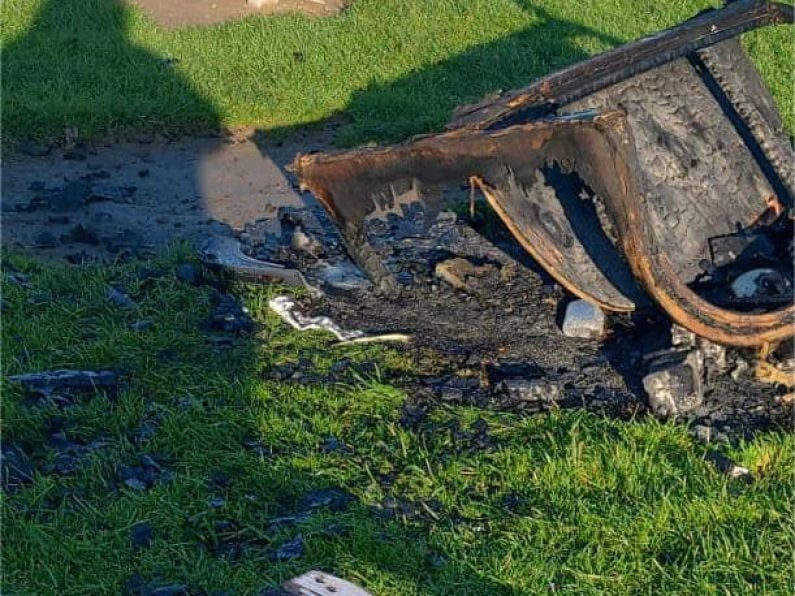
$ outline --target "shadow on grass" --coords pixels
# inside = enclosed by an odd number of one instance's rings
[[[582,48],[583,39],[591,39],[606,47],[619,46],[623,41],[593,28],[561,19],[526,0],[515,0],[518,6],[536,18],[538,23],[492,42],[471,48],[454,57],[386,84],[373,84],[356,93],[342,112],[334,117],[345,122],[338,131],[337,142],[347,146],[374,141],[380,143],[401,141],[412,135],[441,130],[446,121],[438,121],[438,114],[452,115],[454,109],[469,101],[478,100],[490,94],[520,87],[545,74],[590,57]],[[259,139],[284,138],[306,127],[302,126],[258,130]]]
[[[135,14],[122,0],[46,0],[24,34],[3,46],[3,122],[6,135],[26,138],[28,130],[52,128],[51,113],[70,114],[73,119],[100,129],[108,125],[105,114],[114,112],[119,120],[128,123],[138,122],[149,131],[169,123],[178,105],[186,120],[201,123],[205,129],[217,126],[219,119],[217,109],[174,70],[175,63],[167,57],[156,56],[128,39]],[[30,101],[31,94],[21,91],[28,86],[43,90],[36,100]],[[148,102],[127,102],[126,97],[148,97]],[[63,121],[60,126],[72,125],[77,122]],[[42,54],[42,48],[48,48],[50,55]],[[14,121],[8,121],[6,114],[13,115]]]
[[[418,432],[401,428],[399,417],[405,396],[380,381],[377,371],[336,384],[271,379],[274,367],[305,358],[321,371],[348,357],[355,362],[393,357],[373,350],[329,351],[326,338],[293,334],[266,312],[269,289],[247,294],[249,308],[266,326],[257,336],[201,331],[200,325],[214,306],[213,290],[176,282],[172,270],[181,257],[151,266],[160,272],[154,277],[140,267],[51,269],[14,261],[10,264],[30,277],[31,288],[6,282],[3,294],[3,369],[5,375],[60,367],[125,369],[125,387],[116,400],[97,395],[64,411],[51,405],[36,409],[4,378],[3,440],[27,450],[39,470],[35,483],[4,498],[4,588],[33,593],[117,593],[135,571],[148,580],[186,583],[194,590],[257,590],[318,566],[381,591],[450,594],[517,594],[520,582],[546,592],[550,583],[582,590],[583,577],[597,582],[593,589],[616,592],[611,558],[631,557],[635,541],[649,551],[625,575],[646,573],[633,587],[648,592],[664,580],[703,568],[700,558],[680,555],[704,546],[690,543],[716,532],[713,516],[696,509],[684,530],[666,519],[703,497],[712,508],[726,500],[720,482],[707,478],[684,435],[658,426],[633,444],[637,428],[619,429],[602,420],[583,430],[577,416],[542,418],[525,426],[502,424],[494,412],[458,411],[443,423],[465,421],[470,437],[431,422]],[[345,142],[396,140],[444,124],[422,117],[429,102],[450,111],[465,98],[523,84],[555,67],[584,58],[575,39],[590,35],[611,46],[618,41],[527,7],[542,19],[541,24],[389,84],[364,89],[354,97],[345,113],[353,125],[342,132]],[[59,85],[88,85],[97,90],[97,101],[123,101],[126,85],[147,85],[151,93],[201,106],[215,122],[215,110],[158,58],[132,45],[125,35],[126,8],[105,2],[52,2],[47,2],[30,35],[56,37],[58,51],[74,51],[74,69],[25,74],[52,78]],[[61,449],[50,434],[54,424],[72,440],[88,441],[109,434],[111,451],[94,454],[86,466],[64,477],[46,471]],[[717,585],[734,582],[737,554],[769,548],[769,535],[745,524],[741,512],[723,526],[747,542],[718,554],[724,566],[713,572]],[[138,492],[120,483],[120,467],[157,453],[174,480]],[[481,414],[509,438],[512,449],[495,449],[463,459]],[[321,506],[304,517],[309,492],[328,488],[348,490],[359,498],[344,509]],[[382,521],[369,504],[403,495],[424,500],[396,505],[409,521]],[[301,534],[307,553],[291,562],[273,562],[269,555]],[[125,289],[140,307],[124,311],[109,305],[104,293],[111,282]],[[154,541],[147,549],[130,544],[131,526],[144,521],[154,528]],[[7,62],[41,45],[22,37],[3,52]],[[73,28],[97,29],[96,45],[86,47]],[[654,501],[663,494],[678,500],[660,514]],[[600,518],[607,506],[617,508],[615,536],[609,519]],[[129,327],[139,319],[151,319],[150,331],[134,331]],[[99,77],[108,58],[116,64],[110,80]],[[518,54],[543,54],[543,61],[515,60]],[[141,69],[153,73],[146,81],[125,75]],[[471,69],[490,73],[471,87]],[[435,490],[448,502],[438,510],[432,503]],[[555,32],[542,40],[535,35],[544,27]],[[582,524],[581,509],[590,515],[591,526]],[[148,422],[154,434],[140,441]],[[166,117],[156,108],[144,118]]]
[[[35,593],[121,593],[130,579],[148,587],[187,584],[191,594],[205,594],[201,589],[252,592],[317,567],[369,585],[378,593],[418,589],[434,593],[514,594],[512,589],[434,545],[433,532],[454,522],[437,504],[435,514],[417,501],[373,510],[407,466],[417,467],[422,461],[416,449],[404,454],[395,431],[403,396],[382,383],[371,353],[355,347],[329,352],[324,334],[296,335],[267,312],[266,299],[279,288],[244,293],[249,309],[264,326],[240,333],[219,329],[217,316],[206,318],[224,285],[193,286],[175,281],[171,270],[186,254],[164,261],[120,267],[52,267],[7,257],[5,269],[25,276],[24,286],[3,283],[3,363],[4,375],[55,368],[116,369],[124,378],[119,396],[87,395],[70,403],[34,402],[4,377],[3,445],[24,450],[36,471],[34,483],[4,496],[4,589]],[[124,466],[139,466],[145,457],[152,457],[170,478],[146,488],[124,484]],[[132,310],[109,305],[104,292],[110,282],[126,291],[138,305]],[[306,553],[293,560],[272,560],[282,544],[301,539]],[[144,523],[153,529],[152,543],[143,547],[131,544],[133,525]],[[299,361],[304,380],[279,381],[273,371]],[[333,380],[310,379],[315,374],[325,375],[344,358],[351,367]],[[144,330],[130,329],[140,319],[150,322]]]

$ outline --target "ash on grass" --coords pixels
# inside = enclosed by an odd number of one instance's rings
[[[544,407],[533,413],[511,405],[510,390],[498,402],[456,389],[467,380],[444,367],[480,369],[478,363],[425,351],[417,355],[379,346],[330,346],[332,340],[320,332],[294,333],[267,309],[268,300],[284,288],[215,288],[215,281],[175,275],[176,265],[187,260],[179,249],[157,262],[119,266],[51,267],[6,256],[3,278],[3,350],[5,375],[62,368],[118,371],[122,380],[115,397],[102,390],[80,395],[67,405],[29,400],[22,388],[3,377],[3,592],[28,593],[210,594],[263,592],[309,568],[324,569],[362,584],[374,593],[443,593],[512,594],[545,590],[611,592],[786,591],[790,585],[789,480],[794,460],[792,435],[773,426],[727,449],[727,456],[753,473],[753,482],[730,479],[704,458],[707,448],[691,439],[685,426],[659,423],[647,416],[616,418],[575,408]],[[489,373],[497,382],[547,373],[545,365],[521,370],[504,366]],[[110,285],[124,291],[137,307],[117,308],[106,297]],[[214,349],[213,334],[230,337],[226,349]],[[537,387],[514,388],[514,395],[536,396]],[[140,319],[152,322],[144,330],[130,327]],[[29,302],[32,295],[45,293],[49,300]],[[248,310],[232,307],[230,295]]]

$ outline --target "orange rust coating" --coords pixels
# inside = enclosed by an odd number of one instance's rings
[[[602,309],[615,312],[631,312],[634,308],[623,308],[617,305],[605,302],[599,299],[586,289],[577,286],[561,271],[560,264],[563,258],[555,246],[545,242],[541,235],[532,234],[530,230],[524,231],[510,217],[502,207],[499,200],[494,196],[494,190],[478,177],[472,177],[473,180],[482,191],[488,202],[512,234],[526,251],[563,287],[577,297],[597,305]]]

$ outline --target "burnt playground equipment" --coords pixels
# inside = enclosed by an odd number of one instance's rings
[[[727,345],[762,347],[765,351],[793,335],[793,199],[795,192],[793,150],[772,98],[736,36],[760,27],[793,22],[793,6],[757,0],[737,0],[720,9],[706,11],[672,28],[606,52],[535,81],[528,86],[458,110],[445,133],[420,137],[398,146],[298,156],[294,165],[303,188],[315,194],[339,228],[348,252],[387,296],[398,290],[398,284],[368,240],[368,222],[421,209],[427,223],[445,206],[445,188],[467,184],[482,194],[520,244],[568,291],[609,311],[631,311],[652,299],[678,324],[711,341]]]

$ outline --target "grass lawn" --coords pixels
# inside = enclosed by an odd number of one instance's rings
[[[164,274],[156,280],[140,275],[144,265],[75,268],[47,266],[12,258],[9,264],[26,273],[31,287],[3,284],[3,355],[6,374],[60,367],[120,368],[126,376],[118,396],[89,395],[67,408],[29,404],[16,386],[4,379],[3,439],[28,450],[42,471],[67,451],[53,443],[53,427],[81,445],[104,437],[107,445],[81,457],[70,475],[40,472],[34,484],[3,498],[3,593],[16,594],[116,594],[136,571],[146,580],[188,585],[194,592],[247,594],[312,568],[321,568],[364,584],[376,594],[547,594],[553,584],[561,593],[785,593],[791,588],[793,436],[770,432],[729,452],[758,476],[752,484],[727,478],[702,459],[706,449],[690,441],[685,428],[650,420],[623,422],[574,411],[527,417],[467,407],[439,406],[414,428],[400,422],[406,393],[389,380],[411,371],[406,355],[383,347],[335,347],[322,331],[296,335],[267,310],[266,301],[279,288],[237,288],[262,330],[232,348],[220,349],[200,324],[209,316],[212,289],[179,284],[172,273],[178,252],[146,266]],[[354,364],[334,384],[269,380],[273,366],[305,359],[318,375],[346,357]],[[123,484],[122,465],[138,465],[141,454],[154,454],[172,477],[144,491]],[[304,511],[306,491],[341,487],[355,498],[347,508],[319,508],[288,523],[274,521]],[[273,562],[271,552],[300,534],[306,553],[295,561]],[[119,284],[139,305],[134,309],[114,308],[105,297],[108,283]],[[154,529],[148,548],[132,547],[131,529],[142,522]],[[388,505],[394,498],[405,515],[386,517],[374,506]],[[134,331],[128,326],[141,318],[152,320],[149,330]],[[490,441],[480,441],[485,426]]]
[[[65,125],[76,125],[84,138],[110,132],[149,128],[170,132],[194,131],[221,126],[252,125],[272,132],[344,113],[348,125],[340,131],[339,142],[346,144],[371,140],[390,141],[441,128],[456,105],[479,99],[492,91],[520,86],[545,73],[621,43],[674,24],[718,2],[695,0],[664,2],[629,0],[466,0],[356,0],[343,16],[330,19],[313,19],[294,15],[254,18],[208,28],[165,32],[139,13],[113,0],[5,0],[0,6],[3,23],[0,39],[3,51],[2,122],[6,137],[61,136]],[[784,26],[746,35],[747,46],[780,104],[789,129],[793,130],[793,84],[791,31]]]
[[[728,478],[703,459],[708,448],[691,441],[686,428],[649,419],[620,421],[571,410],[533,416],[439,403],[421,423],[407,424],[403,417],[408,394],[402,379],[416,372],[409,354],[380,346],[336,347],[324,333],[294,333],[267,310],[267,301],[280,287],[233,287],[259,326],[255,335],[229,341],[203,326],[213,307],[213,288],[180,283],[173,267],[191,257],[183,246],[153,262],[111,266],[59,267],[4,254],[2,292],[2,441],[27,451],[37,469],[34,483],[2,496],[2,592],[9,594],[118,594],[131,585],[187,585],[190,594],[252,594],[314,567],[363,584],[375,594],[481,594],[790,593],[793,583],[792,488],[795,439],[787,432],[768,432],[727,452],[756,475],[752,484]],[[153,128],[175,133],[249,124],[275,133],[344,113],[339,142],[389,141],[442,127],[454,106],[501,88],[515,87],[556,68],[691,16],[710,2],[466,0],[356,0],[344,16],[320,21],[294,16],[249,19],[202,30],[162,31],[138,13],[108,0],[6,0],[0,4],[2,23],[2,123],[5,139],[61,136],[64,125],[77,125],[83,138]],[[53,368],[113,368],[124,375],[118,395],[88,394],[67,405],[33,400],[6,376]],[[745,40],[793,129],[790,30],[780,28],[747,35]],[[274,380],[274,369],[297,361],[318,380]],[[126,310],[111,304],[105,295],[111,282],[125,289],[138,305]],[[158,480],[145,486],[124,481],[133,468],[147,468]],[[330,505],[308,503],[322,489],[340,490]],[[305,552],[293,561],[279,552],[301,543]],[[13,282],[11,270],[23,272],[28,283]],[[134,331],[130,325],[143,319],[151,326]]]

